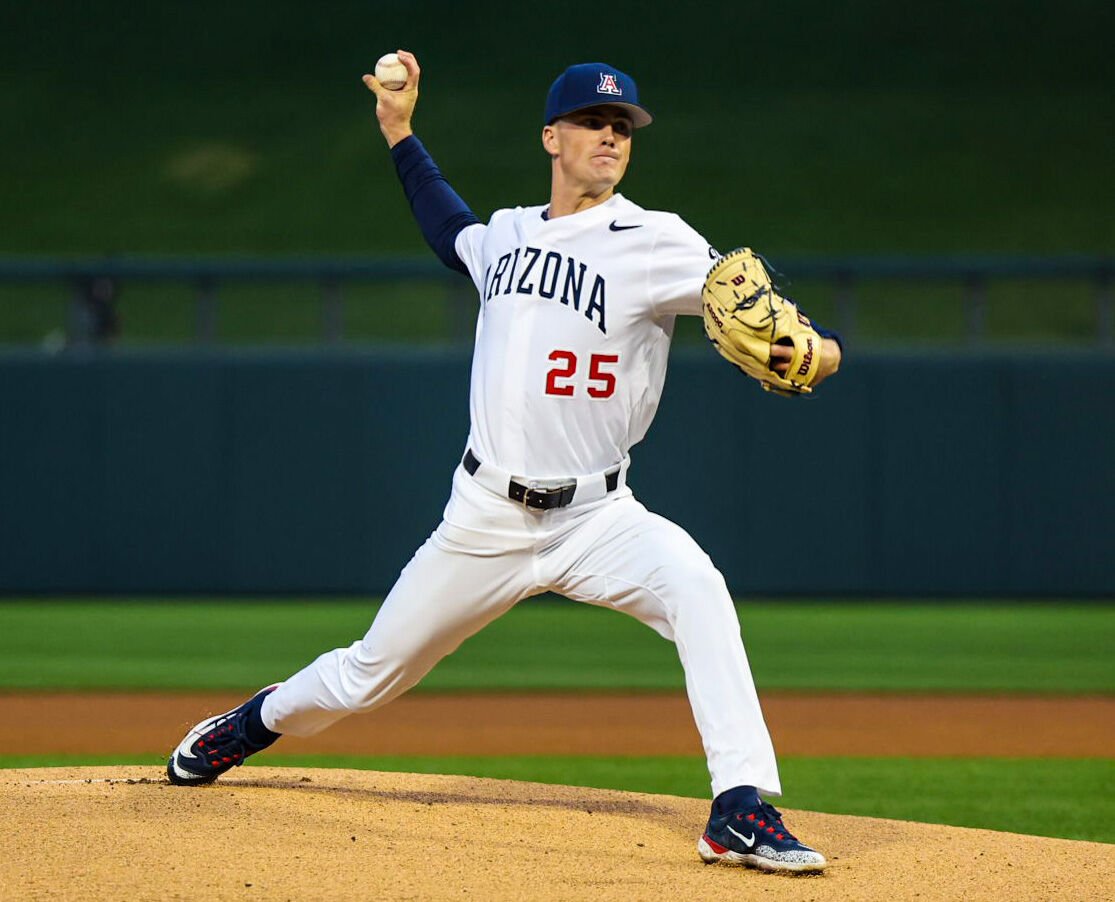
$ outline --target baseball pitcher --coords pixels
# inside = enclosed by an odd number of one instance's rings
[[[826,858],[794,837],[766,797],[781,795],[778,771],[727,586],[714,564],[683,528],[645,509],[628,487],[629,451],[644,437],[659,404],[676,316],[702,316],[721,352],[767,388],[792,394],[813,389],[840,367],[840,338],[816,326],[773,289],[760,262],[747,251],[723,257],[676,214],[646,210],[616,192],[631,158],[635,132],[653,121],[631,77],[604,62],[573,65],[556,78],[546,98],[540,141],[549,159],[551,186],[548,204],[500,209],[484,224],[453,190],[411,128],[421,71],[414,55],[399,50],[408,78],[394,91],[369,74],[363,79],[376,98],[377,117],[413,213],[429,245],[445,265],[472,279],[479,298],[470,397],[471,426],[441,523],[407,564],[364,638],[327,654],[233,710],[195,725],[169,758],[168,778],[177,785],[205,784],[286,734],[311,736],[351,713],[373,710],[404,693],[465,640],[523,599],[547,592],[629,613],[677,645],[695,720],[707,755],[714,802],[697,850],[702,858],[781,872],[817,872]]]

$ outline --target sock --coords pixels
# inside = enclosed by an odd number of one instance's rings
[[[712,816],[723,816],[734,811],[759,807],[760,799],[757,790],[754,786],[738,786],[720,793],[713,802]]]
[[[277,740],[281,735],[270,730],[263,724],[261,710],[264,696],[258,703],[253,705],[248,709],[245,724],[245,734],[251,743],[262,748],[268,746]]]

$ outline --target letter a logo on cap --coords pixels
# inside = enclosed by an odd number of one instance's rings
[[[597,88],[597,93],[608,94],[622,96],[622,90],[617,86],[616,82],[615,75],[610,73],[600,73],[600,82]]]

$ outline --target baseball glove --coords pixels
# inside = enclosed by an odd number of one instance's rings
[[[781,296],[772,284],[762,260],[748,248],[739,248],[719,258],[707,274],[702,291],[703,320],[706,333],[720,354],[746,374],[759,381],[765,390],[787,395],[810,393],[819,370],[821,358],[821,338],[805,315],[799,312],[793,301]],[[772,344],[782,344],[793,348],[793,355],[784,377],[770,368]]]

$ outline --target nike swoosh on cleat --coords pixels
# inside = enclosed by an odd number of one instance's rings
[[[750,837],[746,837],[736,831],[728,824],[727,828],[732,834],[738,838],[750,849],[755,844],[755,840],[753,832]]]
[[[639,228],[643,226],[641,224],[621,226],[617,224],[617,221],[613,220],[609,226],[609,230],[615,232]]]
[[[177,777],[185,781],[196,782],[205,780],[204,778],[191,772],[183,770],[177,763],[177,752],[170,760],[170,765]]]

